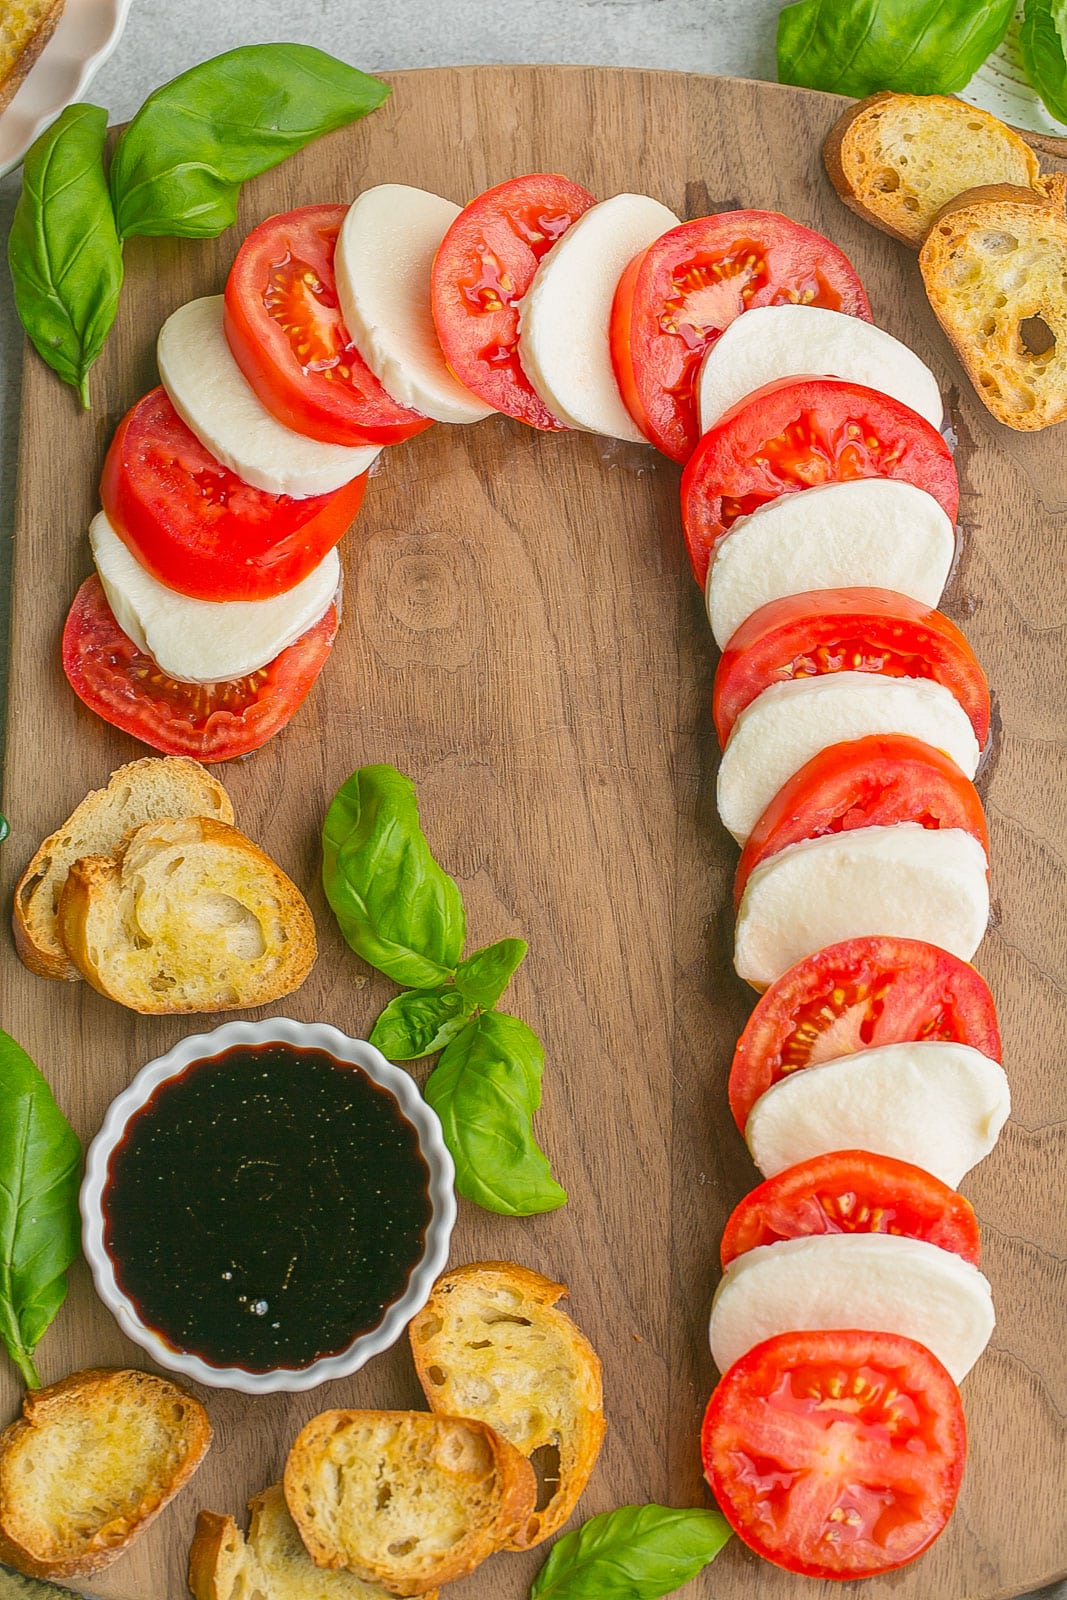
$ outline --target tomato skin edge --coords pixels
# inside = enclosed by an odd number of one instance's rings
[[[843,985],[868,984],[875,979],[891,978],[905,985],[905,997],[913,993],[917,979],[923,984],[922,996],[933,995],[951,1001],[951,1025],[938,1036],[968,1044],[999,1063],[1003,1053],[995,1007],[988,985],[974,967],[938,947],[920,941],[881,935],[867,935],[821,948],[782,974],[759,998],[736,1044],[727,1084],[730,1109],[742,1136],[750,1109],[758,1095],[785,1073],[778,1070],[782,1049],[799,1016],[812,1007],[823,1008],[827,995]],[[873,1037],[814,1058],[819,1061],[878,1043],[909,1042],[924,1037],[913,1010],[905,1008],[904,1017],[893,1011],[891,1026],[885,1024],[885,1010]],[[922,1014],[925,1027],[930,1021],[929,1009]],[[807,1061],[792,1070],[804,1070]]]
[[[64,625],[61,647],[62,669],[73,692],[92,714],[140,742],[167,755],[189,756],[207,765],[250,754],[283,729],[314,686],[335,640],[339,625],[338,602],[332,603],[323,617],[251,678],[266,674],[272,679],[273,694],[259,697],[239,714],[213,712],[198,737],[177,716],[171,719],[172,732],[156,725],[155,703],[115,672],[109,681],[91,682],[82,664],[87,657],[103,667],[106,652],[100,638],[93,638],[93,651],[82,649],[82,640],[91,625],[106,628],[114,647],[128,656],[155,666],[120,629],[107,603],[99,577],[94,572],[77,590]]]
[[[890,817],[876,799],[864,812],[863,825],[885,825],[889,822],[922,820],[921,811],[937,802],[931,798],[935,788],[947,820],[939,825],[962,828],[976,838],[989,861],[989,837],[983,809],[975,786],[949,756],[911,736],[878,734],[825,747],[794,773],[770,801],[745,841],[735,872],[733,890],[735,913],[738,909],[752,870],[790,844],[834,830],[814,825],[821,802],[825,806],[836,785],[839,797],[850,775],[859,785],[883,768],[887,782],[897,762],[902,791],[909,771],[914,775],[918,791],[910,808],[903,794]],[[853,809],[860,803],[858,794],[852,801]]]
[[[393,400],[367,365],[348,334],[351,360],[361,375],[360,385],[336,390],[312,381],[302,386],[297,375],[300,370],[276,327],[257,313],[256,273],[272,242],[272,232],[291,238],[302,229],[333,228],[335,237],[348,207],[320,202],[267,217],[246,235],[228,273],[223,295],[223,330],[233,358],[261,404],[285,427],[322,442],[351,447],[395,444],[413,437],[432,425],[432,420]],[[332,245],[320,266],[334,290]],[[354,411],[362,414],[358,422],[353,419]],[[277,361],[271,352],[281,352]]]
[[[923,465],[920,473],[912,461],[908,472],[894,471],[889,476],[902,478],[933,494],[954,524],[958,513],[959,485],[949,446],[932,425],[900,401],[865,386],[816,375],[774,380],[740,399],[704,434],[684,467],[681,485],[682,527],[695,579],[704,590],[712,552],[733,522],[724,523],[714,507],[738,493],[737,473],[751,473],[752,460],[764,444],[779,437],[802,412],[814,413],[817,402],[823,401],[824,415],[848,400],[860,408],[876,411],[906,429],[907,446]],[[734,481],[723,486],[713,457],[721,450],[736,468]],[[762,504],[782,493],[802,492],[810,483],[780,484],[759,497]],[[817,481],[842,481],[836,474]],[[712,494],[705,493],[708,483],[716,487]]]
[[[967,1449],[967,1428],[958,1389],[943,1365],[926,1347],[902,1335],[846,1329],[779,1333],[753,1347],[724,1374],[710,1397],[701,1426],[700,1449],[705,1478],[721,1513],[744,1544],[775,1566],[800,1575],[837,1581],[867,1577],[900,1569],[927,1551],[944,1530],[953,1511],[964,1472]],[[835,1359],[845,1364],[850,1357],[907,1367],[912,1397],[922,1381],[921,1393],[937,1420],[939,1460],[932,1463],[938,1503],[930,1509],[929,1527],[918,1529],[914,1547],[890,1559],[847,1566],[811,1559],[781,1539],[776,1548],[746,1521],[741,1495],[736,1492],[737,1470],[730,1474],[717,1461],[722,1438],[735,1439],[742,1426],[730,1414],[729,1407],[760,1403],[759,1382],[763,1370],[784,1375],[800,1365],[822,1365]],[[803,1475],[803,1462],[797,1462],[797,1472]],[[849,1465],[842,1457],[842,1472]]]
[[[724,647],[716,671],[713,690],[713,718],[720,745],[725,746],[737,718],[769,684],[786,681],[789,660],[829,648],[850,630],[862,635],[876,654],[922,656],[929,667],[929,678],[949,688],[969,716],[980,749],[987,745],[992,708],[986,675],[961,630],[943,612],[895,591],[871,587],[840,588],[783,596],[760,607],[745,620]]]
[[[749,1249],[784,1238],[806,1236],[818,1230],[800,1230],[790,1233],[756,1227],[764,1204],[786,1203],[814,1193],[819,1186],[845,1185],[848,1193],[855,1195],[858,1184],[865,1177],[879,1193],[860,1196],[865,1204],[898,1200],[924,1202],[931,1211],[939,1204],[942,1212],[935,1225],[919,1232],[902,1226],[895,1231],[951,1251],[977,1267],[980,1260],[980,1236],[976,1216],[968,1200],[939,1179],[912,1164],[893,1158],[858,1150],[842,1150],[807,1158],[763,1181],[737,1204],[726,1223],[720,1246],[720,1262],[723,1269]],[[842,1231],[885,1231],[855,1229]]]

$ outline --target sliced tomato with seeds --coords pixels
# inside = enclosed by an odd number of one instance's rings
[[[787,378],[761,387],[728,411],[702,436],[683,473],[681,495],[683,526],[696,580],[704,587],[712,550],[734,521],[783,494],[826,483],[878,477],[903,480],[932,494],[954,522],[959,500],[958,480],[947,443],[932,425],[900,401],[862,385],[824,377]]]
[[[595,196],[562,175],[537,173],[513,178],[487,191],[469,203],[452,222],[437,251],[431,274],[431,304],[437,335],[448,366],[462,384],[496,410],[542,430],[559,430],[566,426],[552,414],[534,390],[521,365],[518,352],[519,303],[528,290],[541,259],[579,216],[595,204]]]
[[[730,1261],[752,1249],[786,1239],[833,1233],[887,1233],[924,1241],[957,1254],[977,1267],[980,1256],[979,1225],[969,1202],[936,1177],[907,1162],[872,1152],[849,1150],[821,1154],[791,1166],[762,1183],[739,1203],[727,1222],[721,1244],[721,1264],[725,1270]]]
[[[143,397],[120,422],[105,459],[100,488],[103,507],[113,528],[143,567],[166,586],[191,597],[213,601],[263,599],[287,591],[304,578],[340,540],[360,509],[366,485],[366,473],[330,494],[301,499],[271,494],[246,484],[207,451],[179,417],[162,387]]]
[[[975,969],[947,951],[921,941],[876,935],[844,941],[824,948],[803,959],[774,982],[760,998],[738,1042],[731,1067],[728,1091],[731,1111],[742,1134],[755,1100],[781,1078],[803,1068],[876,1046],[926,1040],[957,1042],[971,1046],[998,1062],[1001,1058],[1001,1042],[994,1003],[987,984]]]
[[[874,588],[840,588],[782,597],[765,604],[745,620],[726,644],[716,672],[713,695],[713,716],[720,741],[724,746],[737,717],[769,684],[845,671],[938,681],[952,692],[970,718],[979,746],[984,746],[990,727],[990,699],[987,679],[964,636],[946,616],[919,601],[894,591]]]
[[[284,425],[321,441],[350,446],[397,443],[431,427],[431,419],[394,401],[363,360],[344,323],[336,293],[334,259],[337,237],[348,207],[324,203],[269,217],[248,235],[233,262],[224,293],[224,329],[233,357],[261,402]]]
[[[634,421],[658,449],[679,462],[688,460],[700,436],[695,390],[701,359],[736,316],[751,308],[787,304],[813,305],[871,320],[870,307],[859,279],[845,255],[825,237],[775,212],[738,210],[688,221],[664,234],[628,266],[617,287],[611,317],[611,351],[617,382]]]
[[[255,750],[285,726],[308,693],[323,667],[337,633],[338,617],[333,605],[322,619],[265,666],[242,678],[215,684],[192,684],[173,680],[121,630],[107,602],[101,582],[94,573],[78,590],[66,621],[62,644],[63,669],[74,691],[88,708],[116,727],[165,754],[190,756],[206,764],[226,760]]]
[[[959,828],[973,835],[989,857],[988,835],[982,806],[975,787],[950,757],[922,741],[907,735],[872,735],[832,745],[817,753],[784,784],[761,815],[743,847],[734,880],[735,910],[739,905],[749,877],[756,866],[794,842],[858,828],[912,822],[929,829]]]
[[[703,1420],[701,1447],[705,1476],[724,1516],[742,1540],[764,1558],[793,1573],[832,1579],[859,1578],[895,1569],[919,1556],[942,1533],[955,1503],[965,1464],[966,1427],[958,1389],[941,1362],[923,1345],[898,1334],[849,1330],[783,1332],[757,1345],[732,1366],[713,1393]]]

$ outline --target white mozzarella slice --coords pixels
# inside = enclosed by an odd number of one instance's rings
[[[972,835],[960,829],[927,829],[917,822],[846,830],[792,844],[759,864],[750,875],[743,894],[736,925],[734,958],[737,974],[762,990],[806,955],[840,941],[872,934],[922,940],[970,961],[987,928],[989,910],[988,865],[983,848]]]
[[[830,745],[875,734],[909,734],[944,752],[972,779],[981,753],[969,717],[949,690],[935,680],[891,677],[865,672],[838,672],[772,684],[744,709],[736,720],[722,756],[717,785],[717,803],[722,822],[739,843],[744,843],[763,811],[789,777],[817,753]]]
[[[1010,1112],[1009,1086],[1002,1066],[968,1045],[946,1041],[929,1040],[870,1048],[791,1073],[772,1086],[755,1102],[746,1124],[745,1137],[757,1166],[767,1178],[809,1157],[841,1149],[860,1149],[900,1159],[932,1173],[952,1188],[991,1151]]]
[[[267,664],[324,616],[340,584],[340,561],[334,548],[309,575],[289,591],[266,600],[212,602],[186,597],[162,585],[142,568],[114,531],[103,512],[96,515],[88,531],[94,559],[108,602],[121,629],[171,677],[191,683],[215,683],[243,676]]]
[[[956,552],[953,525],[940,504],[928,493],[900,479],[862,479],[818,486],[802,492],[780,496],[749,516],[738,520],[716,547],[709,570],[706,597],[709,618],[717,644],[723,648],[737,628],[760,606],[785,596],[838,587],[879,587],[902,593],[933,607],[938,603]]]
[[[614,377],[609,340],[610,313],[619,277],[634,257],[679,222],[671,210],[648,196],[622,193],[598,204],[582,215],[544,256],[520,306],[519,357],[525,373],[550,411],[570,427],[635,442],[646,440],[627,410]]]
[[[493,409],[460,384],[446,364],[433,324],[430,285],[432,262],[442,239],[461,208],[436,194],[402,184],[383,184],[362,192],[348,209],[337,240],[334,267],[339,302],[348,331],[365,362],[394,400],[440,422],[473,423],[491,414]]]
[[[184,304],[164,322],[157,341],[157,362],[161,379],[174,408],[205,449],[247,483],[268,493],[303,498],[332,492],[367,471],[380,452],[377,446],[348,447],[314,440],[283,425],[262,405],[235,361],[223,332],[223,296],[204,297]]]
[[[896,1333],[920,1342],[939,1359],[957,1383],[965,1377],[986,1346],[995,1324],[990,1284],[978,1268],[953,1253],[926,1242],[893,1235],[856,1233],[810,1236],[760,1246],[736,1258],[727,1269],[713,1299],[708,1333],[713,1357],[721,1373],[761,1341],[782,1332],[825,1329],[851,1329]]]
[[[939,429],[943,416],[943,405],[935,376],[913,351],[881,329],[852,316],[817,306],[791,304],[756,308],[735,318],[705,355],[698,379],[697,391],[701,431],[706,432],[724,412],[760,386],[789,376],[824,375],[856,383],[890,394]]]

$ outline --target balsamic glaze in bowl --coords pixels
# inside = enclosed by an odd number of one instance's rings
[[[127,1333],[163,1364],[205,1383],[257,1392],[303,1388],[351,1372],[393,1342],[422,1304],[445,1262],[455,1210],[451,1165],[436,1118],[409,1077],[370,1046],[326,1026],[277,1020],[234,1024],[188,1039],[145,1069],[112,1106],[91,1149],[82,1194],[85,1248],[98,1290]]]

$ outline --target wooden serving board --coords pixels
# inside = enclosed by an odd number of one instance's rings
[[[715,652],[680,538],[677,468],[651,451],[578,434],[544,437],[500,417],[467,429],[439,426],[387,455],[345,545],[345,624],[319,685],[286,733],[251,758],[222,769],[242,827],[276,856],[310,895],[322,954],[303,990],[274,1010],[364,1034],[392,990],[342,944],[318,886],[320,822],[333,791],[358,764],[391,760],[414,777],[431,846],[463,886],[474,944],[522,933],[531,949],[506,1003],[543,1035],[548,1060],[537,1130],[571,1199],[544,1219],[504,1220],[461,1203],[452,1260],[509,1257],[570,1283],[572,1312],[603,1358],[609,1431],[581,1516],[637,1501],[706,1505],[696,1436],[715,1377],[705,1333],[724,1219],[758,1177],[726,1110],[727,1065],[753,997],[732,973],[730,887],[736,852],[714,814],[716,747],[708,710]],[[506,67],[399,74],[387,107],[245,187],[239,227],[213,242],[132,241],[118,326],[94,375],[91,415],[31,356],[23,392],[5,801],[13,832],[2,853],[6,896],[38,842],[115,767],[145,751],[83,710],[62,678],[58,647],[63,616],[90,563],[86,537],[103,453],[118,418],[156,379],[152,347],[162,318],[189,297],[219,290],[242,233],[271,212],[397,180],[465,201],[490,185],[529,170],[562,170],[600,195],[644,190],[687,217],[739,206],[776,209],[828,234],[856,263],[879,323],[914,347],[942,379],[958,444],[964,548],[945,608],[963,623],[996,691],[997,737],[983,783],[992,836],[994,921],[978,958],[999,1003],[1015,1112],[996,1150],[964,1184],[979,1213],[999,1321],[991,1346],[964,1387],[972,1449],[959,1507],[945,1535],[921,1562],[863,1591],[904,1600],[997,1600],[1067,1573],[1067,1340],[1064,1335],[1067,974],[1067,764],[1064,745],[1067,507],[1063,429],[1028,438],[997,427],[972,397],[924,301],[913,255],[858,221],[834,198],[818,150],[840,102],[788,87],[659,73]],[[280,1475],[289,1442],[311,1414],[334,1405],[409,1406],[421,1399],[403,1344],[351,1379],[299,1396],[259,1399],[205,1390],[217,1440],[197,1478],[133,1551],[87,1589],[126,1600],[179,1600],[196,1510],[241,1512],[247,1497]],[[86,1140],[139,1066],[212,1018],[138,1019],[82,985],[51,984],[23,970],[10,943],[0,963],[3,1024],[33,1055]],[[69,1299],[38,1353],[45,1382],[83,1364],[142,1364],[76,1266]],[[726,1600],[842,1593],[771,1569],[734,1542],[688,1592]],[[521,1600],[545,1553],[498,1557],[454,1590],[458,1600]],[[13,1416],[19,1395],[4,1362],[3,1419]]]

